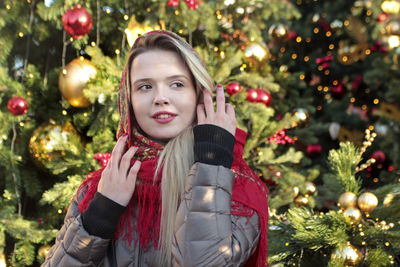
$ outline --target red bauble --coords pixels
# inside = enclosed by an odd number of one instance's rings
[[[389,17],[389,14],[382,12],[384,13],[380,13],[377,18],[378,22],[384,23]]]
[[[339,100],[343,98],[347,93],[347,89],[343,83],[339,83],[337,86],[333,86],[331,89],[331,96],[335,99]]]
[[[76,39],[84,36],[89,32],[92,27],[92,18],[90,14],[83,8],[79,4],[75,6],[74,6],[65,12],[62,19],[63,26],[66,32]]]
[[[22,115],[28,112],[28,104],[26,100],[22,97],[13,97],[8,101],[8,105],[7,106],[10,112],[14,115]]]
[[[168,5],[170,7],[177,7],[179,4],[179,0],[168,0],[167,6]]]
[[[255,89],[249,89],[246,91],[247,95],[246,100],[248,100],[250,102],[258,102],[258,91]]]
[[[257,98],[257,102],[260,102],[266,104],[268,106],[270,106],[272,98],[271,99],[271,94],[268,92],[262,89],[257,89],[258,96]]]
[[[241,87],[239,83],[237,82],[232,82],[230,83],[226,86],[226,90],[229,95],[233,95],[237,93],[241,90]]]
[[[376,161],[376,163],[380,164],[384,162],[385,162],[386,158],[386,157],[385,153],[381,150],[378,150],[374,151],[370,157],[370,158],[374,158]]]
[[[322,151],[322,146],[319,144],[311,144],[307,146],[306,151],[307,155],[311,157],[314,157],[320,155]]]
[[[193,10],[193,9],[197,9],[199,7],[198,0],[185,0],[185,1],[187,4],[189,8]]]

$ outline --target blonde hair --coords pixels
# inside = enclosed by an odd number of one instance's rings
[[[193,127],[188,127],[177,136],[168,141],[159,157],[155,177],[162,169],[162,180],[161,184],[162,202],[162,208],[159,241],[159,246],[161,251],[160,256],[157,260],[159,266],[170,266],[172,263],[172,244],[174,232],[174,225],[177,211],[181,196],[184,192],[187,177],[191,167],[194,162],[194,152]],[[138,55],[151,50],[165,50],[177,53],[191,74],[198,102],[201,100],[203,90],[213,91],[214,87],[213,80],[192,47],[176,34],[166,31],[155,31],[146,34],[138,38],[132,48],[128,57],[125,75],[126,87],[129,91],[129,103],[130,101],[130,92],[131,88],[130,73],[133,61]],[[130,111],[134,118],[133,110],[130,106]],[[135,127],[140,127],[136,123]]]

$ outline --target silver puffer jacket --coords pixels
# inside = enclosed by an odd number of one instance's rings
[[[256,213],[250,218],[231,215],[231,197],[234,179],[234,175],[231,170],[222,166],[215,166],[202,163],[195,163],[192,167],[186,189],[179,208],[175,224],[172,266],[243,266],[257,246],[260,235],[259,219]],[[159,251],[153,249],[145,251],[139,246],[129,245],[121,239],[116,240],[104,239],[97,236],[89,235],[83,226],[81,216],[78,210],[76,198],[74,199],[69,208],[63,225],[56,238],[56,242],[48,254],[47,258],[42,266],[119,266],[123,267],[144,266],[158,266],[155,262]]]

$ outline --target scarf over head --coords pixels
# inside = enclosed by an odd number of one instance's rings
[[[147,249],[151,246],[157,248],[159,239],[161,208],[161,174],[154,178],[159,153],[163,150],[164,146],[151,140],[139,133],[135,126],[133,112],[130,100],[130,94],[125,77],[129,71],[126,66],[123,72],[119,90],[119,111],[121,116],[117,136],[121,137],[123,133],[128,133],[128,145],[139,147],[134,157],[142,162],[138,176],[134,193],[125,211],[120,218],[114,239],[122,238],[129,243],[134,240],[135,247],[138,243],[142,248]],[[232,195],[231,210],[232,215],[251,217],[256,212],[258,216],[261,233],[258,247],[248,261],[246,266],[264,267],[266,265],[268,246],[267,240],[268,214],[268,190],[266,186],[245,162],[242,156],[247,133],[236,128],[234,152],[234,160],[231,169],[235,173],[235,178]],[[95,195],[104,167],[88,174],[77,192],[79,201],[78,208],[82,214],[87,208]],[[173,33],[161,31],[154,31],[158,33],[166,34],[173,37]]]

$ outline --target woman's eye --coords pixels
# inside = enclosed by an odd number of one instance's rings
[[[172,87],[184,87],[184,84],[181,82],[174,82],[173,84],[172,82]]]
[[[142,85],[137,88],[137,90],[146,90],[151,89],[151,85],[145,84],[146,85]]]

